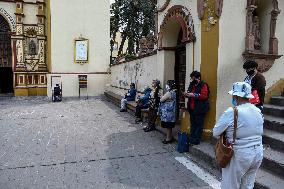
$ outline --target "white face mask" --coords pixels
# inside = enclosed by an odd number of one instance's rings
[[[170,89],[169,85],[166,85],[166,90],[169,91]]]

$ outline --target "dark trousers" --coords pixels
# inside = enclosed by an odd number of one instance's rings
[[[155,127],[155,123],[157,118],[157,114],[158,110],[154,108],[149,108],[148,119],[148,126],[149,128],[153,128]]]
[[[191,127],[190,128],[190,133],[189,142],[196,145],[200,143],[201,137],[203,132],[204,122],[205,114],[201,114],[197,115],[191,113],[190,116]]]
[[[136,117],[141,119],[141,110],[143,109],[147,109],[148,107],[148,105],[144,105],[138,104],[136,107],[135,115]]]

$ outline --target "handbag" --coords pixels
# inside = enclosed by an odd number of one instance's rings
[[[257,90],[253,90],[252,92],[252,96],[253,94],[254,98],[250,99],[250,103],[253,104],[259,104],[260,102],[259,96]]]
[[[181,153],[186,152],[190,151],[189,150],[189,140],[188,136],[186,132],[178,132],[178,140],[177,147],[177,151]]]
[[[229,163],[234,153],[233,148],[233,144],[235,143],[236,135],[237,124],[238,116],[238,111],[236,107],[234,107],[234,127],[233,138],[233,142],[232,144],[228,143],[228,142],[225,136],[225,131],[221,134],[215,146],[215,154],[217,163],[221,168],[225,168]]]

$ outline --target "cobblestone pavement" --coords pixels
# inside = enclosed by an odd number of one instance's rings
[[[33,97],[35,98],[22,98],[0,99],[0,189],[21,188],[33,189],[46,188],[119,188],[195,188],[204,189],[210,187],[184,166],[174,159],[181,154],[175,152],[174,145],[164,145],[160,142],[164,136],[158,132],[144,133],[140,126],[133,123],[133,117],[127,113],[120,113],[116,107],[100,98],[85,100],[69,100],[58,103],[52,103],[46,98]]]

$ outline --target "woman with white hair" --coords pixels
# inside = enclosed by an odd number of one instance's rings
[[[222,176],[221,189],[253,189],[257,170],[260,166],[263,158],[262,136],[263,132],[263,115],[259,109],[249,102],[249,99],[254,97],[251,93],[251,87],[248,83],[242,82],[234,83],[231,91],[228,93],[232,95],[232,105],[236,108],[238,113],[235,140],[233,139],[234,127],[234,109],[231,107],[226,110],[220,118],[213,129],[213,136],[218,137],[225,132],[227,141],[231,144],[234,151],[234,153],[228,165],[224,168],[222,168]]]

